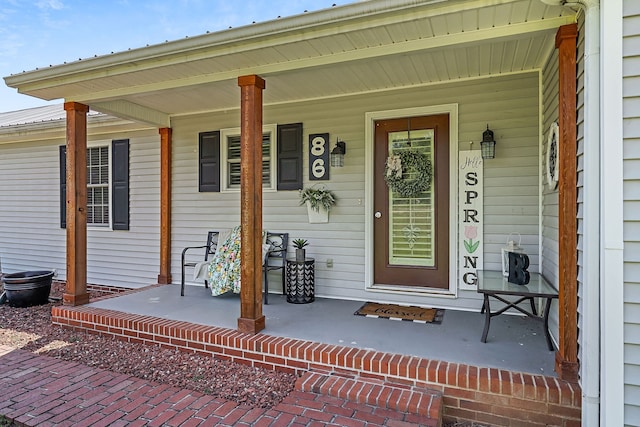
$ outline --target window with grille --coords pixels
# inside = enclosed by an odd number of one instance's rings
[[[109,206],[109,149],[107,145],[102,147],[91,147],[87,148],[87,224],[108,226],[110,221]]]
[[[233,129],[231,130],[222,130],[222,150],[225,157],[223,165],[225,169],[223,175],[225,179],[223,189],[232,191],[240,189],[241,180],[240,143],[240,129]],[[268,126],[263,128],[262,149],[262,183],[263,189],[271,189],[275,190],[276,163],[274,158],[275,154],[275,126]]]
[[[129,187],[129,156],[130,146],[128,139],[112,140],[109,146],[87,147],[87,225],[109,228],[109,226],[114,230],[129,230],[130,224]],[[60,190],[60,228],[66,228],[67,224],[66,212],[67,208],[67,194],[66,145],[60,145],[59,150]]]
[[[404,197],[394,191],[389,190],[389,265],[417,265],[431,267],[435,265],[435,218],[434,211],[435,187],[433,183],[428,190],[410,197]],[[426,156],[433,164],[434,142],[434,133],[433,129],[418,130],[393,132],[388,133],[389,143],[388,147],[391,154],[396,154],[404,150],[414,150]],[[415,171],[408,171],[408,175],[405,179],[411,180],[415,178]]]

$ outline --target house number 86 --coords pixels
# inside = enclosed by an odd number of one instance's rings
[[[315,134],[309,135],[309,176],[310,180],[325,180],[329,179],[327,166],[328,162],[328,149],[329,133],[323,134]]]

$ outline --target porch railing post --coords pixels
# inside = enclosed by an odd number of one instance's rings
[[[577,382],[578,378],[577,343],[577,221],[577,104],[576,85],[577,73],[576,69],[577,23],[560,27],[556,35],[556,46],[558,50],[559,72],[559,128],[560,132],[558,148],[559,168],[559,286],[559,347],[556,353],[556,371],[562,380]]]
[[[67,147],[66,156],[66,180],[67,184],[66,213],[66,289],[63,295],[63,304],[68,305],[81,305],[89,302],[86,284],[87,278],[86,265],[87,252],[87,118],[88,106],[75,102],[67,102],[63,104],[66,112],[66,143]]]
[[[262,225],[262,92],[265,87],[265,81],[256,74],[238,77],[238,84],[241,88],[241,261],[241,315],[238,321],[238,331],[254,334],[265,328],[265,318],[262,312],[261,239]]]
[[[167,284],[172,282],[171,271],[171,238],[171,156],[172,134],[172,128],[162,128],[158,130],[161,137],[160,146],[161,149],[160,162],[161,175],[160,182],[160,261],[159,274],[157,280],[159,284]]]

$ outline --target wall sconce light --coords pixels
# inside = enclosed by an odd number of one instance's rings
[[[331,150],[330,157],[331,167],[344,167],[344,156],[346,152],[346,146],[345,142],[337,140],[336,145],[332,151]]]
[[[490,130],[488,124],[486,129],[483,133],[483,138],[481,142],[481,154],[483,159],[493,159],[495,156],[495,145],[496,143],[494,139],[494,133]]]

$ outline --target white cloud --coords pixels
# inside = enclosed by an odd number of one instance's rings
[[[41,9],[47,9],[60,10],[64,8],[64,4],[59,0],[41,0],[36,3],[37,7]]]

